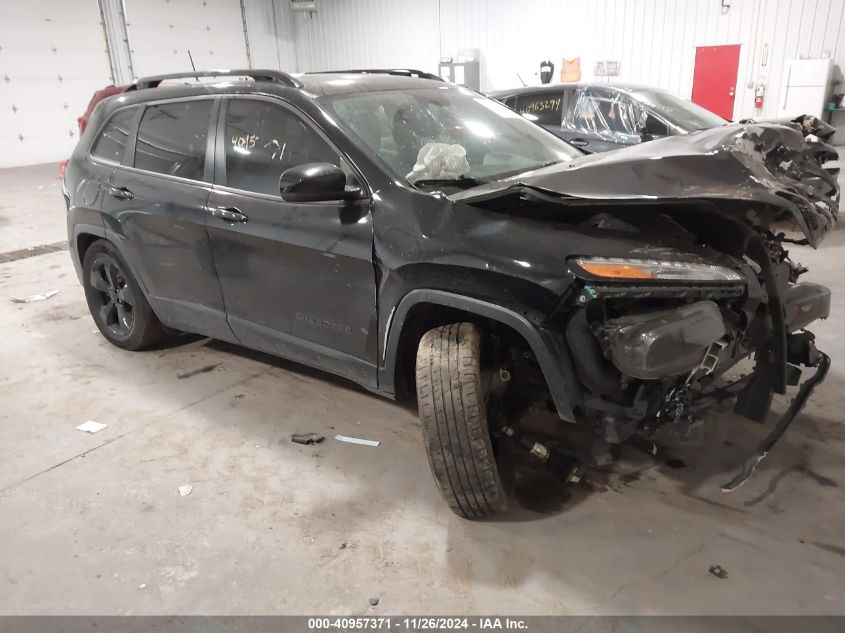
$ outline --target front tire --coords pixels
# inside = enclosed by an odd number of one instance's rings
[[[455,323],[431,329],[420,339],[416,360],[416,381],[418,408],[431,469],[443,497],[455,513],[469,519],[482,518],[507,508],[507,497],[496,463],[489,429],[481,376],[481,336],[478,327],[471,323]]]
[[[145,297],[137,281],[128,266],[112,244],[105,240],[97,240],[86,250],[83,262],[83,284],[90,313],[103,336],[112,344],[123,349],[134,351],[142,349],[160,340],[164,335],[162,328]]]

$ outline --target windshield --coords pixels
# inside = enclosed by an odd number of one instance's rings
[[[688,100],[684,99],[669,92],[653,90],[643,90],[635,93],[639,100],[654,108],[656,113],[663,116],[672,123],[689,132],[702,130],[720,126],[728,123],[725,119]]]
[[[377,156],[394,176],[421,184],[425,181],[456,181],[471,186],[480,182],[495,180],[546,165],[582,156],[580,152],[537,125],[499,103],[461,87],[445,84],[437,87],[398,91],[383,91],[322,97],[320,101],[335,117],[343,128]]]

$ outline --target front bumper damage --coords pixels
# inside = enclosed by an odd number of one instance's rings
[[[815,373],[802,384],[798,392],[785,413],[780,418],[771,432],[759,445],[753,454],[748,457],[735,477],[721,486],[722,491],[728,493],[734,491],[749,479],[757,465],[766,458],[771,450],[795,419],[808,400],[812,392],[825,378],[830,366],[830,358],[822,352],[816,351],[812,366],[816,367]]]
[[[628,413],[634,415],[620,424],[619,414],[624,410],[605,406],[600,400],[592,402],[605,428],[606,440],[617,440],[626,435],[625,421],[631,431],[633,419],[642,422],[651,417],[653,430],[668,425],[682,428],[693,421],[701,412],[726,399],[737,397],[736,412],[751,417],[761,417],[758,412],[768,412],[773,392],[779,391],[776,377],[782,372],[771,372],[772,358],[760,363],[753,373],[726,384],[721,375],[748,354],[744,333],[723,316],[723,311],[715,302],[704,300],[667,310],[660,310],[608,319],[592,329],[604,354],[618,372],[612,379],[651,381],[651,385],[662,384],[663,388],[644,395],[638,408],[636,396]],[[781,365],[788,385],[798,384],[802,366],[816,370],[804,382],[788,408],[752,455],[747,458],[736,476],[720,487],[723,492],[732,492],[747,480],[796,418],[815,388],[824,380],[830,365],[830,357],[816,349],[813,335],[803,329],[815,320],[827,318],[830,312],[831,296],[829,289],[817,284],[807,282],[791,285],[782,296],[783,315],[780,331],[770,338],[784,338],[785,354]],[[655,406],[655,392],[662,394],[659,405]],[[577,327],[578,319],[572,319],[570,328]],[[761,375],[769,379],[764,389]],[[585,364],[582,357],[576,364]]]

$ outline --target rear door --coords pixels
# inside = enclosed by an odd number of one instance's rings
[[[89,160],[83,173],[83,179],[76,186],[72,202],[77,208],[81,207],[99,212],[96,216],[89,215],[88,220],[93,223],[102,224],[100,212],[109,215],[123,210],[123,201],[108,194],[110,185],[119,168],[130,164],[131,158],[129,149],[140,115],[143,110],[143,106],[127,106],[114,111],[99,131],[91,147]]]
[[[165,324],[175,328],[231,340],[232,336],[225,319],[222,297],[213,264],[210,245],[205,226],[207,201],[210,194],[213,164],[209,143],[213,136],[209,134],[215,103],[213,96],[150,103],[143,106],[137,129],[131,138],[124,165],[115,167],[105,186],[104,208],[107,236],[114,241],[145,288],[154,311]]]
[[[354,170],[306,116],[279,100],[256,97],[224,98],[219,119],[214,189],[209,200],[208,230],[231,329],[244,345],[291,358],[375,386],[376,348],[376,292],[370,200],[288,203],[279,196],[279,177],[285,169],[306,163],[327,162],[343,167],[352,181]]]

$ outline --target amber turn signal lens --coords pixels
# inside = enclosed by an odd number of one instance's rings
[[[578,262],[580,266],[585,272],[603,278],[624,279],[656,279],[657,277],[650,271],[640,266],[615,262],[586,261],[582,260]]]

